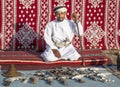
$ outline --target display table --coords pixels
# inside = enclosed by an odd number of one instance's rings
[[[51,85],[45,82],[47,81],[43,80],[39,80],[37,84],[32,84],[32,83],[28,81],[27,83],[23,83],[23,82],[19,80],[15,81],[14,82],[10,84],[11,85],[7,87],[120,87],[120,79],[115,76],[111,74],[109,74],[108,76],[107,74],[107,79],[110,79],[111,81],[112,82],[108,82],[104,83],[106,82],[95,81],[90,79],[86,77],[81,78],[85,81],[84,83],[80,83],[72,79],[67,79],[67,84],[64,84],[66,85],[60,83],[58,80],[54,80],[52,85]],[[22,73],[22,75],[29,76],[33,76],[31,75],[37,71],[35,70],[25,70],[27,71],[23,70],[25,71],[18,71]],[[98,67],[94,67],[94,68],[98,68],[99,70],[98,72],[106,73],[110,73],[104,68]],[[6,87],[4,86],[3,86],[3,82],[5,78],[5,76],[4,78],[1,74],[0,77],[0,87]],[[93,67],[91,67],[92,70]],[[80,69],[79,67],[78,70]]]

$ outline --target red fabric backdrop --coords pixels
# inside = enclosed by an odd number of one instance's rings
[[[0,49],[7,50],[39,50],[43,49],[44,43],[40,43],[45,41],[42,40],[42,39],[46,23],[47,23],[52,20],[55,19],[54,14],[52,10],[54,6],[55,6],[59,3],[65,4],[68,9],[67,17],[70,19],[72,13],[75,12],[79,14],[79,18],[83,26],[84,30],[84,36],[82,37],[82,41],[83,49],[91,49],[95,48],[104,49],[119,49],[120,47],[120,0],[1,0],[0,3]],[[73,43],[75,47],[79,49],[80,47],[80,43],[79,38],[75,36],[74,40],[73,38]]]

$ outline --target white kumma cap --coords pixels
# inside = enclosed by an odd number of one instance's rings
[[[63,5],[58,5],[60,6],[57,6],[53,9],[55,13],[56,12],[67,12],[67,8]]]

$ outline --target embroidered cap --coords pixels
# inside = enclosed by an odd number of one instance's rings
[[[67,9],[65,5],[59,5],[57,6],[53,9],[55,13],[56,12],[67,12]]]

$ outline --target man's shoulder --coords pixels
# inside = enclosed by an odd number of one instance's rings
[[[73,23],[73,21],[69,19],[65,19],[65,21],[72,23]]]
[[[65,18],[65,22],[71,25],[74,25],[74,22],[72,20],[66,19]]]
[[[48,21],[47,25],[50,25],[55,23],[55,20],[53,20],[49,22]]]

